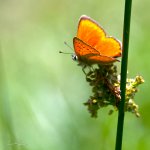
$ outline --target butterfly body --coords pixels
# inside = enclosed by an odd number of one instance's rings
[[[117,59],[116,58],[121,56],[121,43],[114,38],[109,36],[106,36],[106,34],[102,27],[96,23],[97,22],[93,20],[89,17],[84,15],[80,18],[78,26],[77,36],[73,38],[73,42],[74,46],[75,54],[77,56],[79,63],[87,65],[98,64],[108,64],[117,61]]]

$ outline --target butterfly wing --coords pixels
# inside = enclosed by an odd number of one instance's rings
[[[106,56],[114,58],[121,56],[121,47],[120,42],[115,39],[116,38],[111,37],[107,37],[105,32],[101,26],[89,17],[85,16],[81,16],[80,20],[79,20],[77,36],[80,39],[84,42],[92,47],[98,51],[101,56]],[[104,61],[105,63],[105,60]]]
[[[103,62],[108,63],[116,61],[116,59],[111,57],[105,56],[100,55],[99,51],[98,51],[89,45],[84,42],[80,39],[76,37],[74,37],[73,42],[74,47],[76,55],[78,56],[78,60],[81,62],[84,62],[86,64],[94,64]]]

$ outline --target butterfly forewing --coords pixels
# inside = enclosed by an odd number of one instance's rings
[[[93,47],[97,44],[98,41],[102,39],[105,35],[105,33],[103,29],[99,26],[98,25],[97,23],[90,18],[86,16],[81,16],[80,20],[79,21],[77,35],[77,37],[86,43]]]
[[[79,61],[84,63],[87,64],[94,64],[99,63],[97,64],[102,63],[108,63],[116,61],[116,59],[111,57],[106,56],[99,54],[101,53],[92,47],[88,45],[78,38],[76,37],[74,37],[73,41],[75,52],[78,57],[78,59]]]

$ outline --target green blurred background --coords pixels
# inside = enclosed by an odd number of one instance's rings
[[[59,50],[69,52],[70,50],[64,43],[65,40],[72,47],[72,40],[76,33],[78,21],[79,17],[83,14],[87,15],[98,21],[105,29],[109,34],[114,36],[121,40],[122,38],[123,23],[124,1],[116,0],[111,1],[109,0],[88,0],[84,1],[78,0],[44,0],[40,1],[34,0],[1,0],[0,3],[0,150],[92,150],[107,150],[114,149],[115,143],[117,120],[117,112],[109,116],[107,115],[110,108],[106,108],[99,111],[99,117],[96,119],[91,118],[86,108],[83,104],[91,94],[90,88],[86,82],[85,77],[80,67],[72,60],[70,55],[58,54]],[[130,40],[130,45],[128,71],[128,76],[133,77],[138,74],[143,76],[146,82],[140,86],[140,90],[136,97],[136,102],[139,106],[141,117],[137,119],[132,113],[126,113],[124,130],[123,147],[124,150],[146,150],[150,149],[150,121],[149,116],[150,104],[149,100],[150,94],[149,90],[150,83],[149,79],[150,69],[149,65],[150,59],[150,44],[149,40],[150,36],[150,19],[149,10],[150,0],[140,1],[133,0],[133,3]]]

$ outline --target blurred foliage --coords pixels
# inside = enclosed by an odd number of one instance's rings
[[[68,149],[73,150],[96,150],[100,149],[105,150],[109,150],[115,148],[115,141],[117,118],[117,112],[110,116],[106,115],[109,109],[104,109],[99,112],[99,118],[95,119],[91,119],[83,103],[88,97],[91,89],[85,81],[85,77],[81,69],[76,63],[72,61],[70,55],[62,55],[58,53],[59,50],[66,51],[71,51],[62,43],[65,41],[72,46],[72,38],[75,36],[79,17],[83,14],[87,15],[98,21],[106,30],[109,34],[114,36],[121,40],[122,38],[122,32],[124,5],[124,1],[117,0],[111,1],[105,0],[85,1],[75,0],[77,1],[67,0],[45,0],[41,1],[31,0],[4,0],[0,2],[0,86],[0,149],[3,150],[64,150]],[[150,147],[150,136],[149,132],[150,128],[149,112],[150,104],[149,100],[150,94],[149,90],[150,86],[149,76],[150,70],[149,64],[150,46],[149,38],[150,32],[149,28],[150,24],[149,13],[148,13],[150,2],[149,0],[142,1],[133,1],[133,9],[132,14],[130,44],[128,69],[129,71],[128,76],[132,77],[138,74],[143,76],[146,81],[134,99],[139,106],[141,117],[138,119],[131,114],[127,113],[125,119],[123,149],[126,150],[132,149],[141,150],[148,150]]]

